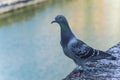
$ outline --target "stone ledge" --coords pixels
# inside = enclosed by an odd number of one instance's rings
[[[14,10],[28,6],[32,5],[43,2],[43,1],[47,1],[45,0],[8,0],[6,1],[0,0],[0,14],[8,12]]]

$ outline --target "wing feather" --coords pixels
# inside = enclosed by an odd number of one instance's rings
[[[88,46],[88,45],[83,42],[79,40],[77,40],[77,41],[71,44],[71,51],[76,55],[74,56],[80,57],[80,58],[84,56],[88,56],[89,55],[90,56],[94,53],[90,50],[92,50],[92,48]],[[88,52],[91,51],[91,53]]]

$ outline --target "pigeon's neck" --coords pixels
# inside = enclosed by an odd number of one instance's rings
[[[70,28],[68,24],[60,24],[61,28],[61,40],[62,44],[66,45],[73,37],[75,37]]]

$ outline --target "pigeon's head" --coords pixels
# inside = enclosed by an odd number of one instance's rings
[[[67,24],[67,22],[66,18],[62,15],[58,15],[54,18],[56,19],[50,23],[52,23],[65,24]]]

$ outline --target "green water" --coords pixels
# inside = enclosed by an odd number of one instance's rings
[[[0,80],[60,80],[66,76],[69,72],[71,72],[75,65],[72,61],[64,55],[62,49],[60,45],[60,29],[57,24],[50,24],[53,19],[54,21],[54,17],[59,14],[62,14],[66,16],[71,26],[71,28],[75,35],[82,40],[91,46],[98,49],[105,50],[106,50],[113,45],[120,41],[120,10],[119,12],[120,6],[119,6],[120,1],[118,0],[115,1],[111,0],[105,0],[107,1],[101,0],[50,0],[34,6],[30,6],[23,9],[21,9],[4,14],[0,14]]]

